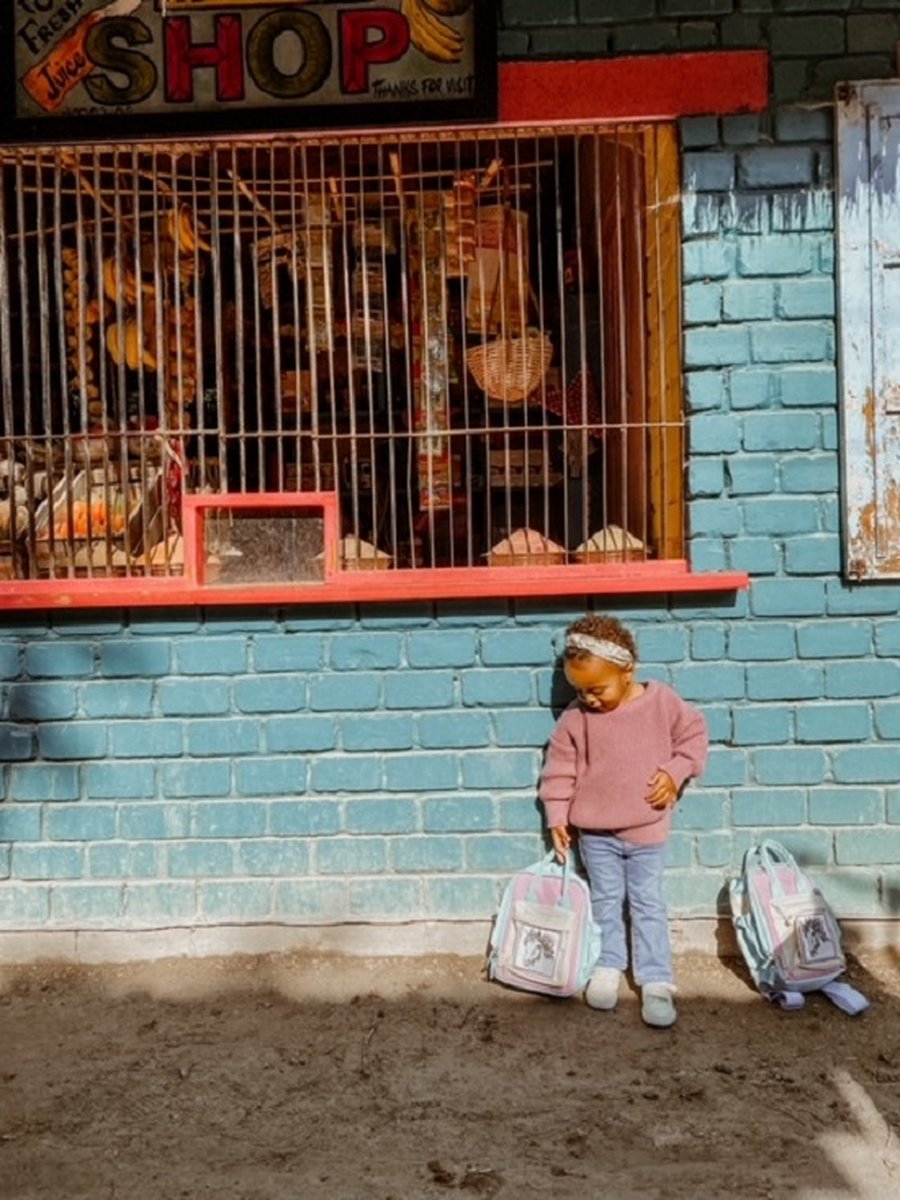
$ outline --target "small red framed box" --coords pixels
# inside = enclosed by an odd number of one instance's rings
[[[336,493],[297,492],[248,494],[240,493],[196,494],[184,497],[183,514],[186,576],[199,587],[229,590],[329,584],[338,570],[338,514]]]

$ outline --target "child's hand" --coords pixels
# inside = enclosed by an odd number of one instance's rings
[[[668,773],[659,769],[649,780],[646,798],[648,804],[656,810],[663,810],[673,807],[677,799],[678,791],[674,781]]]
[[[564,863],[566,859],[568,851],[571,845],[571,835],[567,826],[556,826],[550,828],[550,834],[557,859],[560,863]]]

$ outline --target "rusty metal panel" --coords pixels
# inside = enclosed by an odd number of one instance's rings
[[[840,354],[845,565],[847,576],[855,579],[900,577],[900,339],[896,336],[900,314],[900,189],[897,170],[900,163],[900,85],[882,82],[841,85],[837,97],[838,201],[838,275],[840,303]]]

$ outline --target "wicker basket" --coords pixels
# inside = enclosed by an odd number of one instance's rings
[[[466,355],[467,365],[479,386],[489,397],[509,402],[521,402],[539,387],[549,367],[554,352],[550,336],[530,327],[522,336],[503,338],[469,349]]]

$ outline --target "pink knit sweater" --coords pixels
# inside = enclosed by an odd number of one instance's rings
[[[688,778],[701,774],[707,759],[708,739],[704,716],[663,683],[648,682],[641,695],[609,712],[592,711],[574,700],[562,714],[551,735],[540,783],[540,796],[549,826],[569,825],[588,830],[613,832],[627,841],[642,844],[658,844],[667,840],[672,810],[654,810],[645,799],[650,779],[659,768],[669,773],[679,790]]]

